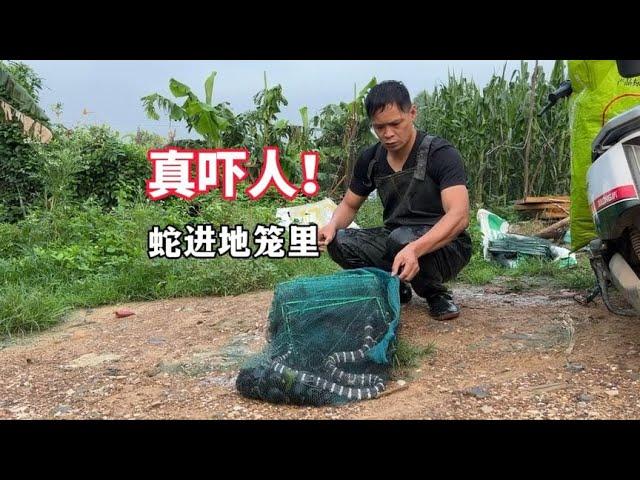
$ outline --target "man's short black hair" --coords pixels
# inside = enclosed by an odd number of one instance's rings
[[[368,118],[372,118],[375,113],[391,104],[396,104],[401,111],[408,112],[412,104],[408,90],[403,83],[399,81],[389,80],[380,83],[371,88],[365,100],[365,105]]]

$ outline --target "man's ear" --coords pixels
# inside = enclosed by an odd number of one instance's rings
[[[412,105],[409,112],[410,115],[412,120],[416,120],[415,119],[417,115],[417,108],[413,103]]]

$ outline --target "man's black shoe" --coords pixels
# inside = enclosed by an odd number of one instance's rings
[[[427,303],[428,301],[430,315],[435,319],[440,321],[453,319],[459,316],[460,310],[458,306],[454,303],[451,295],[447,293],[442,293],[427,298]]]
[[[412,296],[412,289],[410,284],[406,282],[400,281],[400,302],[401,304],[405,304],[407,303],[411,300]]]

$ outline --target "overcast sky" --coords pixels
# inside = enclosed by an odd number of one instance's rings
[[[280,116],[296,123],[300,123],[299,108],[307,106],[311,115],[316,114],[325,105],[353,99],[354,83],[359,91],[374,76],[380,81],[390,79],[403,80],[413,97],[422,90],[431,90],[438,84],[446,81],[449,72],[473,78],[476,83],[484,86],[493,73],[501,73],[506,62],[508,75],[519,66],[520,60],[487,60],[351,61],[296,61],[292,60],[224,61],[205,60],[201,61],[63,61],[48,60],[44,61],[25,61],[45,80],[40,103],[53,122],[57,119],[50,106],[58,102],[63,103],[63,111],[60,121],[69,127],[82,123],[105,123],[125,134],[135,132],[138,127],[166,136],[170,123],[166,116],[157,121],[147,118],[143,110],[140,98],[151,93],[160,93],[169,97],[168,82],[172,77],[186,84],[204,99],[204,81],[211,71],[218,71],[214,87],[214,102],[228,101],[236,114],[253,108],[252,98],[263,87],[265,71],[269,87],[280,83],[289,103]],[[539,60],[545,72],[550,73],[554,60]],[[177,138],[187,136],[185,127],[173,123],[172,127],[177,128]],[[531,68],[534,61],[528,60]],[[83,116],[83,110],[90,112]]]

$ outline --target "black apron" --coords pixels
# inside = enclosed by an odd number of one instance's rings
[[[368,177],[370,183],[372,178],[384,207],[383,218],[385,227],[393,229],[403,226],[426,226],[433,227],[444,215],[439,186],[435,183],[427,173],[429,154],[434,137],[427,134],[419,146],[415,167],[388,175],[380,175],[374,172],[375,165],[379,162],[386,160],[380,143],[377,148],[373,158],[368,167]]]

